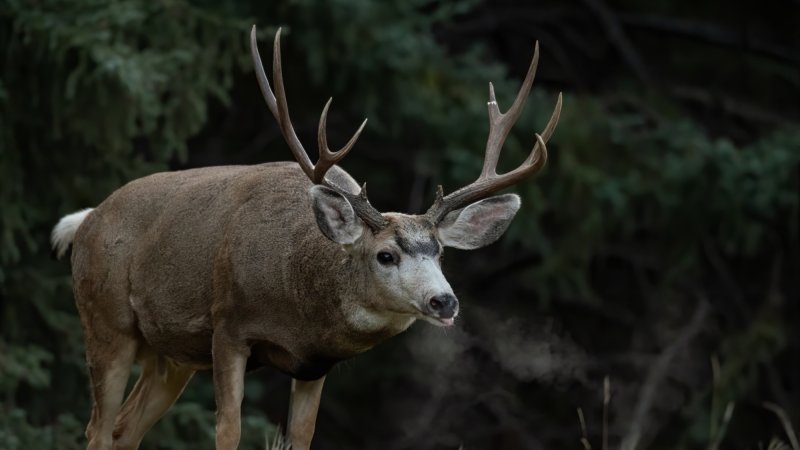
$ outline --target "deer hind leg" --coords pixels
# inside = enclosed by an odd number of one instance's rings
[[[163,357],[149,350],[140,357],[142,372],[137,382],[125,401],[120,412],[117,416],[113,434],[114,440],[113,450],[137,450],[144,435],[164,414],[174,403],[183,391],[186,385],[194,373],[192,369],[175,365]]]
[[[321,378],[313,381],[302,381],[295,379],[292,380],[292,388],[290,402],[288,431],[292,450],[308,450],[313,437],[323,384],[326,377]]]
[[[111,450],[113,441],[112,434],[115,419],[123,399],[131,367],[134,361],[138,344],[137,340],[128,336],[118,334],[111,337],[105,336],[105,340],[93,339],[87,342],[87,360],[89,372],[92,396],[92,407],[91,418],[86,430],[88,442],[87,450]]]

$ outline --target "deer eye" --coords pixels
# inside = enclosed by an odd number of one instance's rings
[[[390,264],[394,262],[394,257],[391,253],[387,252],[379,252],[377,255],[377,259],[381,264],[386,265]]]

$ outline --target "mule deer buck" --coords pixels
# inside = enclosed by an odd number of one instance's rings
[[[509,111],[501,114],[490,83],[488,108],[490,128],[483,169],[476,181],[445,196],[439,187],[434,204],[422,215],[378,212],[368,201],[365,189],[336,164],[352,149],[366,121],[340,151],[328,149],[326,123],[330,99],[322,111],[318,130],[319,160],[313,165],[292,127],[282,75],[279,30],[274,39],[273,92],[261,63],[254,26],[251,33],[251,50],[259,85],[296,162],[204,168],[150,175],[124,185],[95,208],[64,216],[52,232],[52,242],[59,257],[72,246],[71,258],[75,298],[85,337],[92,396],[91,418],[86,430],[89,450],[137,448],[145,432],[169,409],[196,370],[212,368],[217,412],[216,449],[232,450],[238,446],[244,372],[267,364],[293,376],[287,437],[295,450],[310,448],[324,377],[336,362],[352,357],[407,329],[418,318],[439,326],[452,326],[458,313],[458,302],[439,265],[443,247],[478,249],[500,238],[521,205],[515,194],[489,196],[536,173],[547,160],[546,143],[554,131],[561,109],[561,95],[550,119],[526,160],[513,171],[498,175],[495,168],[506,136],[519,116],[532,85],[538,59],[538,44],[522,87]],[[142,373],[129,395],[123,400],[131,366],[138,361]]]

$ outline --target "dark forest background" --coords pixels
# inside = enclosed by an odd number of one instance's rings
[[[379,209],[418,212],[430,205],[438,182],[450,191],[473,180],[480,171],[487,130],[487,83],[494,81],[502,108],[510,106],[538,39],[542,52],[537,80],[525,112],[506,145],[500,166],[513,167],[523,159],[552,110],[558,91],[565,92],[562,118],[550,145],[550,162],[539,176],[512,188],[523,197],[523,207],[501,242],[475,252],[448,251],[443,264],[464,308],[456,327],[447,331],[423,324],[334,369],[326,381],[314,447],[320,449],[501,449],[632,449],[800,449],[792,430],[800,430],[800,242],[800,1],[614,0],[464,1],[396,0],[275,1],[169,0],[0,0],[0,449],[83,449],[89,399],[80,328],[72,300],[69,263],[51,259],[47,235],[61,215],[97,204],[126,181],[154,172],[220,164],[251,164],[292,158],[255,84],[247,42],[250,25],[258,23],[262,54],[268,62],[274,29],[283,25],[283,57],[289,102],[301,139],[313,148],[319,114],[329,95],[334,97],[328,128],[332,147],[342,144],[366,115],[370,124],[343,166],[359,180],[370,182],[370,199]],[[211,377],[198,374],[173,410],[148,434],[143,449],[213,449],[214,411]],[[242,449],[261,449],[287,413],[289,378],[266,369],[247,376]]]

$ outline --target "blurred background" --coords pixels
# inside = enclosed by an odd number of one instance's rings
[[[334,96],[328,127],[332,147],[343,144],[366,115],[369,125],[343,167],[370,187],[370,201],[383,211],[422,212],[440,182],[447,193],[473,180],[480,173],[487,130],[487,82],[494,81],[502,110],[512,103],[538,40],[542,49],[538,76],[524,114],[505,146],[500,168],[516,167],[528,152],[563,90],[564,108],[543,173],[511,189],[522,196],[524,206],[500,242],[475,252],[446,251],[444,266],[464,308],[456,327],[445,331],[423,323],[334,369],[326,380],[314,449],[540,449],[800,449],[791,429],[800,430],[800,225],[800,1],[615,0],[462,1],[401,0],[265,1],[201,0],[1,0],[0,13],[0,449],[80,449],[89,412],[89,394],[80,328],[72,298],[69,263],[51,259],[47,235],[61,215],[97,204],[128,180],[159,171],[223,164],[251,164],[292,158],[255,82],[247,44],[250,25],[258,24],[262,55],[268,63],[274,30],[282,25],[284,71],[295,127],[308,148],[313,148],[320,110],[329,96]],[[147,436],[144,449],[213,449],[214,407],[210,373],[200,373],[168,415]],[[242,449],[261,449],[287,414],[289,377],[264,369],[247,376]]]

